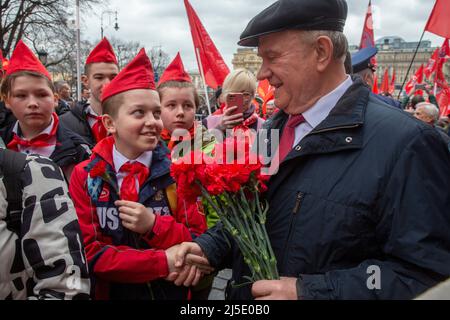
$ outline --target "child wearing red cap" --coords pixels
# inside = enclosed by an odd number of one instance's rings
[[[200,122],[195,120],[195,116],[196,110],[200,103],[199,96],[190,76],[185,70],[179,52],[174,59],[164,72],[158,84],[158,90],[161,100],[161,116],[164,127],[161,137],[172,153],[172,160],[176,160],[185,151],[200,147],[202,152],[207,153],[212,152],[215,142],[214,136],[207,131]],[[214,274],[202,279],[198,286],[192,288],[192,296],[193,300],[207,300],[211,288]],[[211,227],[215,225],[219,219],[218,215],[207,204],[203,205],[200,197],[197,202],[185,205],[201,208],[204,213],[206,207],[208,213],[206,214],[207,226]]]
[[[200,122],[195,121],[195,116],[196,110],[200,103],[199,96],[190,76],[185,70],[179,52],[176,57],[166,69],[163,74],[158,84],[158,90],[161,100],[162,111],[161,116],[164,127],[161,137],[168,147],[175,159],[182,155],[183,149],[189,148],[194,151],[194,138],[203,140],[198,145],[202,147],[202,151],[207,153],[212,151],[214,144],[214,137],[207,132]],[[187,142],[188,146],[184,143],[180,144],[181,141]],[[178,144],[178,148],[174,149]]]
[[[20,39],[12,55],[6,75],[1,87],[1,95],[7,108],[11,110],[17,120],[2,130],[1,135],[8,149],[28,154],[38,154],[51,159],[63,170],[65,177],[69,182],[74,166],[89,157],[91,151],[82,138],[72,132],[59,123],[59,119],[55,112],[57,100],[50,74],[27,46]]]
[[[94,299],[186,299],[188,295],[188,288],[180,288],[165,280],[174,269],[173,263],[175,248],[170,247],[185,241],[191,241],[193,236],[203,233],[206,228],[205,217],[191,207],[187,208],[176,196],[176,187],[170,175],[170,161],[167,156],[169,150],[158,141],[162,128],[160,99],[154,84],[151,62],[143,50],[138,54],[103,91],[102,98],[103,114],[103,124],[112,135],[99,142],[94,149],[91,159],[80,164],[75,169],[70,188],[79,219],[95,288]],[[189,275],[198,280],[201,274],[196,268],[188,268]]]
[[[90,99],[86,102],[78,102],[75,107],[71,109],[71,112],[65,113],[61,118],[61,122],[65,124],[68,128],[79,135],[87,141],[91,146],[95,146],[98,142],[107,136],[107,132],[102,122],[101,117],[103,113],[101,105],[101,98],[103,87],[109,84],[119,72],[118,62],[113,49],[106,37],[92,50],[87,59],[85,65],[85,75],[82,76],[82,80],[85,87],[90,90],[91,94]]]

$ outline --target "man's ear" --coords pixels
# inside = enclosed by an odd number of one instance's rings
[[[87,75],[82,75],[81,78],[81,80],[83,84],[85,87],[89,88],[89,84],[88,77]]]
[[[321,36],[316,39],[316,44],[315,48],[317,60],[317,71],[321,72],[325,71],[331,62],[333,58],[333,54],[334,48],[333,44],[330,38],[326,36]]]
[[[57,107],[59,102],[59,98],[58,94],[54,93],[54,102],[55,108]]]
[[[117,132],[114,118],[112,117],[108,114],[104,114],[102,117],[102,120],[103,124],[107,130],[110,134],[113,134]]]

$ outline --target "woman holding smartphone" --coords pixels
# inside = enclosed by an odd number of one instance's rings
[[[257,81],[254,75],[249,71],[245,69],[236,69],[229,74],[224,81],[222,89],[222,95],[226,105],[221,115],[211,115],[205,119],[203,124],[209,129],[218,129],[222,131],[229,129],[235,129],[238,127],[244,129],[252,129],[256,131],[260,129],[264,123],[264,120],[257,115],[255,111],[256,109],[255,105],[252,103],[256,93]]]

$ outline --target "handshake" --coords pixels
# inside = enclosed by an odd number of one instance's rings
[[[169,275],[164,279],[173,282],[178,286],[196,286],[203,276],[211,273],[214,271],[199,245],[193,242],[186,242],[172,247],[165,251],[167,258],[169,270]],[[251,292],[253,296],[256,300],[298,300],[297,283],[297,277],[282,277],[278,280],[263,280],[257,281],[252,285]]]
[[[169,273],[165,280],[173,282],[176,286],[184,286],[188,287],[197,285],[204,275],[208,275],[215,270],[210,265],[202,250],[198,244],[191,242],[184,242],[184,243],[171,247],[165,251],[168,263]]]

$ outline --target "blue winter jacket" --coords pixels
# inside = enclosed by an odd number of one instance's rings
[[[290,153],[270,181],[267,196],[270,206],[266,227],[277,259],[279,272],[283,276],[298,278],[297,285],[298,297],[304,299],[411,299],[450,276],[450,153],[435,129],[420,122],[401,110],[388,106],[373,96],[360,79],[354,79],[354,83],[339,101],[328,117],[300,142]],[[247,282],[243,277],[251,275],[235,243],[220,224],[195,240],[201,247],[212,265],[217,268],[232,267],[235,285]],[[230,285],[227,292],[229,299],[251,299],[251,284],[238,288]],[[283,129],[288,116],[281,112],[265,124],[270,128]]]

